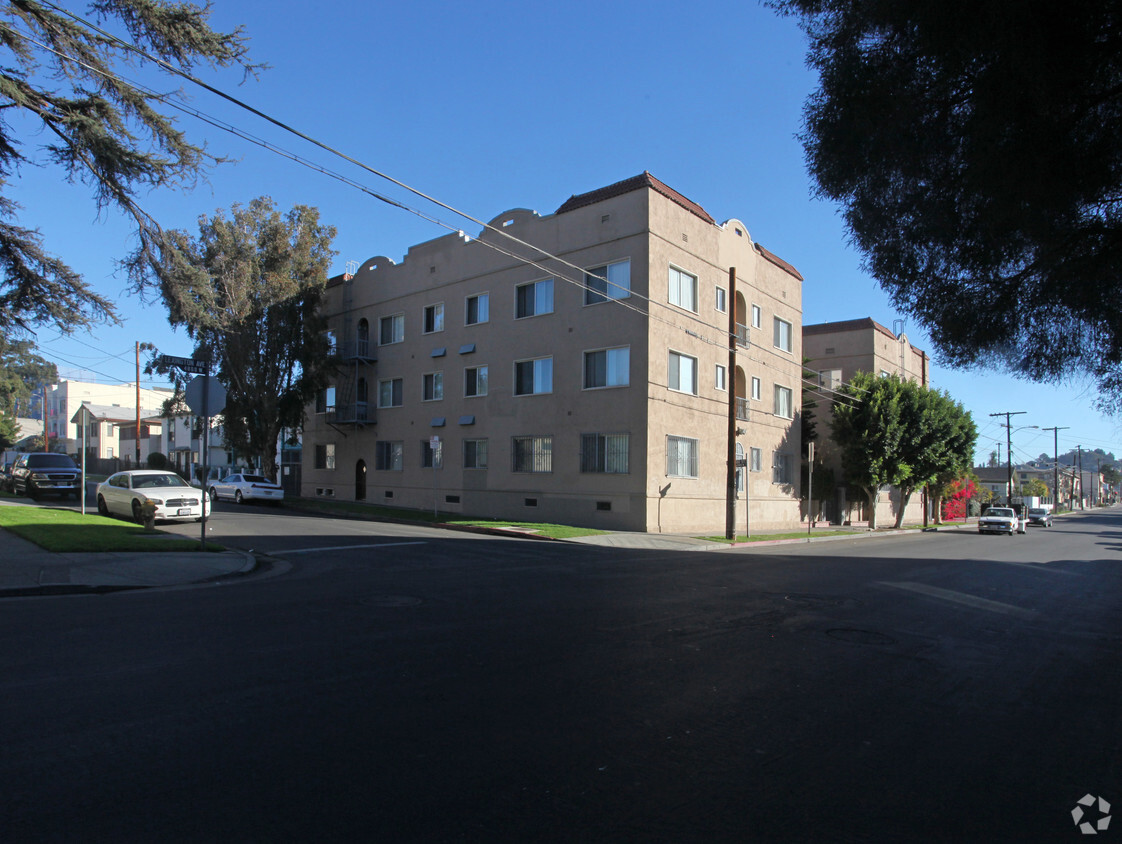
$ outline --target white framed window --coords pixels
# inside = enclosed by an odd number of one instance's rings
[[[671,351],[669,355],[668,370],[668,387],[672,390],[697,395],[698,389],[698,361],[694,357]]]
[[[584,352],[584,389],[629,386],[629,346]]]
[[[403,342],[404,338],[405,320],[404,314],[396,314],[385,317],[381,317],[379,325],[379,345],[386,345]]]
[[[386,379],[379,381],[378,404],[379,408],[384,408],[399,407],[403,405],[403,378],[395,378],[393,379]]]
[[[791,455],[778,451],[773,453],[773,477],[772,482],[776,484],[792,484],[792,462]]]
[[[443,373],[439,371],[437,372],[423,374],[423,393],[422,397],[423,401],[438,401],[443,399]]]
[[[752,447],[749,450],[749,471],[758,473],[762,471],[762,451],[760,448]]]
[[[424,307],[423,326],[423,333],[427,334],[430,333],[442,332],[444,329],[444,306],[442,302]]]
[[[793,418],[793,405],[792,403],[793,393],[791,389],[779,385],[775,385],[774,390],[774,412],[776,416],[790,419]]]
[[[515,317],[519,319],[553,312],[553,278],[516,286],[516,298]]]
[[[697,277],[672,266],[669,269],[669,302],[675,305],[696,313],[698,309],[698,282]]]
[[[465,304],[465,325],[471,325],[489,322],[489,294],[482,293],[467,297]]]
[[[792,352],[792,324],[778,317],[774,317],[773,342],[775,347],[787,352]]]
[[[589,305],[611,300],[617,300],[630,297],[630,259],[587,269],[584,276],[585,290],[584,304]]]
[[[548,436],[513,437],[512,448],[512,471],[523,473],[548,473],[552,471],[552,437]]]
[[[752,327],[758,329],[762,327],[762,312],[760,306],[753,304],[751,307],[751,311]]]
[[[698,468],[699,440],[669,435],[667,439],[667,476],[674,477],[698,478]]]
[[[629,433],[613,434],[594,433],[581,435],[580,472],[585,473],[627,474],[629,470]]]
[[[717,286],[715,289],[715,308],[718,312],[727,313],[727,291],[724,287]]]
[[[751,400],[760,401],[762,393],[761,384],[761,378],[753,376],[751,379]]]
[[[486,469],[488,465],[488,440],[484,438],[477,439],[465,439],[463,443],[463,467],[466,469]]]
[[[552,383],[553,361],[552,357],[540,358],[515,362],[515,383],[514,394],[519,396],[552,393]]]
[[[400,441],[388,441],[380,440],[375,442],[375,469],[381,471],[403,471],[403,458],[404,444]]]
[[[488,367],[485,365],[481,366],[471,367],[465,369],[464,388],[464,393],[465,397],[473,397],[486,396],[488,392]]]
[[[715,388],[720,391],[727,391],[727,370],[726,366],[719,364],[715,364]]]

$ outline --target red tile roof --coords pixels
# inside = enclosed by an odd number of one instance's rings
[[[757,242],[754,245],[759,254],[767,260],[787,272],[800,281],[804,281],[803,277],[795,267],[772,253]]]
[[[682,195],[645,171],[643,174],[583,194],[573,195],[556,210],[555,214],[561,214],[644,188],[654,190],[709,223],[715,224],[715,220],[700,206]]]

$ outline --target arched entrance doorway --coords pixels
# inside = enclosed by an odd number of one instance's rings
[[[366,481],[367,469],[364,460],[361,459],[356,462],[355,477],[355,501],[362,501],[366,499]]]

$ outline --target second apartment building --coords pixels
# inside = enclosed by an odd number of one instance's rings
[[[329,283],[325,306],[338,363],[335,384],[308,409],[304,435],[303,494],[515,520],[559,522],[617,530],[724,533],[731,408],[735,414],[736,530],[790,528],[799,524],[799,427],[802,278],[794,268],[754,242],[738,219],[719,224],[701,207],[647,173],[567,200],[550,216],[519,208],[498,216],[475,238],[455,233],[412,247],[400,264],[378,256]]]

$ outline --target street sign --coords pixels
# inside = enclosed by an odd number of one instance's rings
[[[190,358],[165,355],[160,355],[158,361],[161,365],[178,368],[187,373],[202,375],[209,371],[209,364],[207,361]]]
[[[214,378],[208,376],[200,375],[192,379],[186,386],[184,392],[185,401],[190,410],[197,415],[212,417],[222,412],[226,406],[227,392],[223,385]]]

